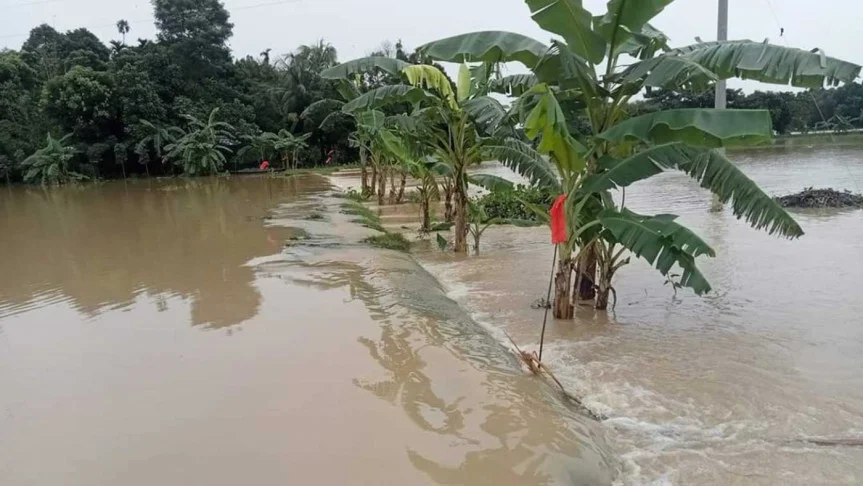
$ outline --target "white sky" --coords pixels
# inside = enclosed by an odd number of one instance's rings
[[[223,0],[236,26],[231,44],[235,56],[256,55],[267,48],[272,48],[274,56],[288,52],[299,45],[323,38],[335,45],[343,62],[367,54],[385,40],[395,41],[401,38],[409,49],[429,41],[456,34],[482,30],[508,30],[531,36],[546,43],[550,36],[534,24],[522,0]],[[809,49],[819,46],[831,56],[863,64],[863,43],[860,38],[863,28],[863,0],[730,0],[730,39],[747,38],[760,41],[767,37],[773,42]],[[0,47],[19,48],[31,28],[41,23],[48,23],[63,31],[79,27],[87,27],[106,42],[120,37],[114,25],[119,18],[131,21],[130,39],[153,38],[152,6],[148,0],[0,0]],[[652,23],[671,37],[673,46],[691,44],[698,35],[705,41],[715,39],[717,0],[677,0]],[[605,12],[605,0],[585,0],[585,6],[596,15]],[[779,39],[779,26],[785,27],[785,39]]]

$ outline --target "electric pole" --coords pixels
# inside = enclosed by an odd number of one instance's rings
[[[717,41],[728,41],[728,0],[718,0],[718,18]],[[715,109],[726,109],[727,105],[727,93],[726,89],[727,85],[725,80],[721,80],[716,82],[715,101]],[[710,210],[713,212],[720,212],[724,209],[722,202],[718,196],[714,195]]]
[[[728,41],[728,0],[718,0],[719,5],[718,12],[717,41]],[[720,109],[725,109],[727,104],[726,87],[726,80],[721,80],[716,83],[715,108]]]

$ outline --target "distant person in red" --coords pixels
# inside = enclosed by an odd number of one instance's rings
[[[327,157],[328,157],[325,162],[325,165],[329,165],[333,160],[334,154],[334,150],[332,149],[327,153]]]
[[[261,163],[260,168],[260,170],[263,171],[268,170],[270,167],[270,163],[266,160],[265,160]]]

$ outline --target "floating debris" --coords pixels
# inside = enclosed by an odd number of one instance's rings
[[[816,189],[809,187],[798,193],[777,198],[777,200],[784,208],[863,208],[863,195],[853,193],[847,190],[843,191],[836,191],[831,188],[825,189]]]

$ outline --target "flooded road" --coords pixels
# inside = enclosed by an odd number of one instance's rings
[[[793,213],[808,234],[798,241],[784,241],[753,230],[729,213],[709,214],[710,196],[684,175],[667,174],[629,189],[626,206],[643,214],[674,212],[716,249],[718,258],[701,260],[700,266],[715,290],[703,299],[683,289],[676,298],[659,274],[640,261],[624,268],[615,281],[619,300],[615,312],[600,315],[588,308],[579,309],[576,321],[551,323],[544,355],[560,379],[594,411],[605,416],[610,445],[622,461],[620,484],[798,485],[863,483],[863,448],[818,446],[813,439],[863,439],[863,266],[863,211],[800,211]],[[553,252],[546,229],[495,227],[484,235],[482,256],[460,258],[429,248],[415,252],[422,264],[441,280],[451,296],[489,329],[505,331],[531,350],[537,347],[543,311],[530,309],[531,302],[545,296]],[[771,195],[787,194],[808,186],[863,190],[863,150],[859,148],[771,149],[732,154],[733,159]],[[508,176],[507,169],[492,165],[478,172]]]
[[[524,374],[514,356],[445,294],[442,287],[408,255],[373,249],[356,243],[371,231],[350,222],[322,176],[120,182],[45,190],[37,188],[0,188],[0,485],[304,484],[498,484],[503,485],[608,484],[620,466],[606,443],[606,429],[560,400],[552,388]]]

